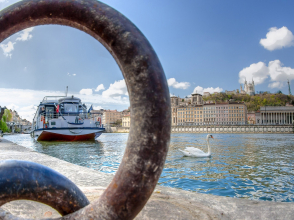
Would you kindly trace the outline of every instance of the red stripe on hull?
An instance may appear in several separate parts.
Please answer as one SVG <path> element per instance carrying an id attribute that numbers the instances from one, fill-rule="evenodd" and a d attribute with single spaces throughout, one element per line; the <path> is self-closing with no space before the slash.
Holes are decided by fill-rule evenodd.
<path id="1" fill-rule="evenodd" d="M 69 135 L 59 134 L 43 131 L 39 137 L 38 137 L 37 141 L 91 141 L 95 140 L 95 133 L 88 134 L 82 135 Z"/>

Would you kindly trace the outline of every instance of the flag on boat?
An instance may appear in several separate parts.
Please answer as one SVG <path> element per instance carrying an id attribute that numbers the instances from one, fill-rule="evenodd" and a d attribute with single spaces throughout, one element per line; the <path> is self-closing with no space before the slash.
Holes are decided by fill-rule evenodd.
<path id="1" fill-rule="evenodd" d="M 92 104 L 88 111 L 89 114 L 92 109 L 93 111 L 93 106 Z"/>

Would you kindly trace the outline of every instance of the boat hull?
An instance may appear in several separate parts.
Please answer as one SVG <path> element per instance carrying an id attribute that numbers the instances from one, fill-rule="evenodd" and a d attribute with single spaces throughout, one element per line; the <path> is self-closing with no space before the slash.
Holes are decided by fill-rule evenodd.
<path id="1" fill-rule="evenodd" d="M 34 133 L 34 138 L 38 141 L 93 141 L 97 138 L 102 134 L 101 131 L 93 131 L 78 129 L 80 130 L 73 130 L 75 131 L 69 130 L 56 130 L 52 131 L 48 130 L 36 131 Z"/>

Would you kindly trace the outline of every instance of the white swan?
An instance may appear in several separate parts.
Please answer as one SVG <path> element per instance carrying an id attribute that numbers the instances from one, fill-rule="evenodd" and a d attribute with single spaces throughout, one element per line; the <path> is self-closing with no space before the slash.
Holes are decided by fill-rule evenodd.
<path id="1" fill-rule="evenodd" d="M 181 150 L 179 151 L 183 152 L 184 156 L 195 157 L 210 157 L 211 155 L 211 151 L 209 143 L 209 138 L 213 138 L 213 136 L 209 134 L 208 133 L 206 140 L 207 140 L 208 152 L 206 153 L 199 149 L 192 147 L 186 147 L 185 150 Z"/>

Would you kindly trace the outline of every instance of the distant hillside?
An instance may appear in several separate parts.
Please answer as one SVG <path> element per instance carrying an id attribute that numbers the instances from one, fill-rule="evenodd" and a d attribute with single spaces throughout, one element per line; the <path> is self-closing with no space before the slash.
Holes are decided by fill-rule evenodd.
<path id="1" fill-rule="evenodd" d="M 280 93 L 274 94 L 269 94 L 265 92 L 266 93 L 260 94 L 256 94 L 255 96 L 243 95 L 239 94 L 231 95 L 226 95 L 225 93 L 213 94 L 209 96 L 205 97 L 203 97 L 203 100 L 206 101 L 210 100 L 220 102 L 224 102 L 230 99 L 234 99 L 236 101 L 244 101 L 247 107 L 248 111 L 256 111 L 260 109 L 260 106 L 285 106 L 287 102 L 291 102 L 291 104 L 293 99 L 294 101 L 294 96 L 291 96 Z"/>

